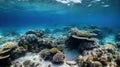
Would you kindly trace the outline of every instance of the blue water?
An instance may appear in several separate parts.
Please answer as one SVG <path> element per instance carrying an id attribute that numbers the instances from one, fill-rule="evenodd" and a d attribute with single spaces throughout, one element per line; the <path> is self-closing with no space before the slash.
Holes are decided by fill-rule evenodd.
<path id="1" fill-rule="evenodd" d="M 57 2 L 56 0 L 47 0 L 49 1 L 41 0 L 17 0 L 19 1 L 15 0 L 8 1 L 6 0 L 1 0 L 0 3 L 0 29 L 4 30 L 9 29 L 26 28 L 33 27 L 31 28 L 42 27 L 57 27 L 65 25 L 92 25 L 103 26 L 109 27 L 113 29 L 119 29 L 120 27 L 120 9 L 119 11 L 120 5 L 120 0 L 82 0 L 81 3 L 77 2 L 79 3 L 74 2 L 66 3 Z M 75 0 L 69 0 L 72 1 L 77 1 Z"/>

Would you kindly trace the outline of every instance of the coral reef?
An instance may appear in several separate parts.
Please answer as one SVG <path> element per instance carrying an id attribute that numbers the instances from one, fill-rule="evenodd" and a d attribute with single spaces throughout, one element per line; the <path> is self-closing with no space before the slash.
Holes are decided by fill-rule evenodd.
<path id="1" fill-rule="evenodd" d="M 114 49 L 116 49 L 113 45 L 109 44 L 107 44 L 99 48 L 92 50 L 84 51 L 83 55 L 82 56 L 80 55 L 78 59 L 76 61 L 78 62 L 79 66 L 84 67 L 89 67 L 87 66 L 94 67 L 119 67 L 120 66 L 119 63 L 119 55 L 117 51 L 116 53 L 116 50 Z"/>
<path id="2" fill-rule="evenodd" d="M 29 34 L 33 34 L 37 36 L 38 37 L 43 37 L 44 33 L 44 31 L 40 30 L 30 30 L 25 33 L 26 35 Z"/>
<path id="3" fill-rule="evenodd" d="M 52 60 L 53 56 L 58 53 L 63 53 L 56 48 L 52 48 L 50 49 L 44 49 L 40 51 L 40 56 L 45 60 Z"/>
<path id="4" fill-rule="evenodd" d="M 50 60 L 51 58 L 49 49 L 44 49 L 40 51 L 40 56 L 45 60 Z"/>
<path id="5" fill-rule="evenodd" d="M 117 48 L 119 48 L 120 42 L 119 34 L 117 35 L 116 36 L 116 42 L 115 44 L 111 43 L 106 43 L 100 44 L 99 39 L 100 41 L 100 35 L 103 36 L 100 29 L 98 27 L 94 26 L 89 26 L 89 27 L 85 29 L 77 28 L 66 28 L 66 30 L 64 34 L 63 32 L 64 30 L 60 28 L 58 31 L 57 29 L 52 31 L 48 29 L 48 31 L 36 30 L 30 30 L 28 31 L 24 34 L 12 41 L 8 42 L 8 41 L 4 43 L 0 49 L 0 66 L 5 67 L 7 67 L 2 65 L 5 65 L 10 66 L 11 64 L 11 67 L 120 67 L 120 53 L 119 53 Z M 68 33 L 68 29 L 70 30 Z M 75 55 L 70 55 L 73 54 Z M 62 31 L 62 35 L 61 33 Z M 101 38 L 102 40 L 102 37 Z"/>
<path id="6" fill-rule="evenodd" d="M 27 50 L 31 52 L 38 52 L 43 49 L 46 48 L 51 48 L 55 46 L 56 44 L 53 40 L 49 38 L 44 36 L 45 35 L 43 31 L 39 30 L 35 30 L 35 31 L 32 30 L 25 33 L 25 34 L 21 36 L 19 40 L 18 45 L 23 47 Z"/>
<path id="7" fill-rule="evenodd" d="M 76 28 L 72 28 L 70 32 L 67 40 L 66 39 L 66 43 L 67 47 L 74 49 L 83 50 L 81 51 L 86 50 L 87 50 L 99 47 L 99 46 L 95 38 L 96 34 L 92 33 L 91 33 L 88 31 L 86 31 L 80 30 Z"/>
<path id="8" fill-rule="evenodd" d="M 3 48 L 0 49 L 0 65 L 2 65 L 2 66 L 10 63 L 10 59 L 12 55 L 13 51 L 14 47 L 15 49 L 16 43 L 14 42 L 5 42 L 7 43 L 3 44 Z"/>
<path id="9" fill-rule="evenodd" d="M 111 44 L 106 44 L 103 46 L 103 50 L 104 49 L 113 54 L 114 54 L 116 50 L 115 46 L 114 46 Z"/>
<path id="10" fill-rule="evenodd" d="M 17 44 L 16 42 L 7 42 L 3 44 L 3 48 L 6 49 L 14 48 L 18 45 Z"/>

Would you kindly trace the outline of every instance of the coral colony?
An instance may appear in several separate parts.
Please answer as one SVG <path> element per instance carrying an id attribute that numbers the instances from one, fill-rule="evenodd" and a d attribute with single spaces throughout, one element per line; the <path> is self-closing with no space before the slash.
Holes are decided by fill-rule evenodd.
<path id="1" fill-rule="evenodd" d="M 109 42 L 107 43 L 103 43 L 105 42 L 101 40 L 104 39 L 105 34 L 101 32 L 103 32 L 100 28 L 92 26 L 89 26 L 89 27 L 84 30 L 85 29 L 73 28 L 68 28 L 64 34 L 57 37 L 52 37 L 48 31 L 49 30 L 30 30 L 23 34 L 17 38 L 13 40 L 8 41 L 2 44 L 0 50 L 0 67 L 120 67 L 120 54 L 119 50 L 120 46 L 120 33 L 116 34 L 115 39 L 115 44 Z M 72 49 L 73 50 L 77 51 L 79 55 L 75 55 L 77 56 L 73 58 L 75 59 L 69 60 L 67 58 L 68 56 L 65 52 L 65 51 L 67 48 L 69 53 Z M 51 34 L 55 33 L 57 33 L 53 31 Z M 73 55 L 69 55 L 70 56 L 72 56 Z M 59 31 L 62 32 L 64 31 Z M 103 31 L 106 32 L 108 31 Z M 65 31 L 65 28 L 64 29 Z M 1 37 L 2 39 L 2 36 Z"/>

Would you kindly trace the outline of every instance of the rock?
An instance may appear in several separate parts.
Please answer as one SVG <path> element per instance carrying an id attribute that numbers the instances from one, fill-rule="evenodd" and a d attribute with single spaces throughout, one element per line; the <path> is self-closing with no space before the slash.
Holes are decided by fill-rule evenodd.
<path id="1" fill-rule="evenodd" d="M 22 63 L 16 61 L 16 62 L 11 63 L 13 64 L 12 67 L 23 67 Z"/>
<path id="2" fill-rule="evenodd" d="M 67 64 L 71 66 L 78 64 L 74 61 L 66 61 L 66 65 Z"/>
<path id="3" fill-rule="evenodd" d="M 31 60 L 25 60 L 23 63 L 24 66 L 27 67 L 28 67 L 28 66 L 31 62 Z"/>

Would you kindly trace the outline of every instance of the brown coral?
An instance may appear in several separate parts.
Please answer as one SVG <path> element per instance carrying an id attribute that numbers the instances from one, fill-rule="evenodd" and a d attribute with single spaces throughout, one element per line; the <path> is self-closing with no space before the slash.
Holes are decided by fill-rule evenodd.
<path id="1" fill-rule="evenodd" d="M 113 54 L 114 54 L 116 50 L 115 46 L 114 46 L 111 44 L 105 44 L 103 47 L 103 49 L 105 49 L 109 52 Z"/>
<path id="2" fill-rule="evenodd" d="M 119 67 L 120 65 L 120 54 L 119 54 L 116 59 L 116 62 Z"/>
<path id="3" fill-rule="evenodd" d="M 7 49 L 12 48 L 14 48 L 15 47 L 17 43 L 15 42 L 7 42 L 3 44 L 3 48 Z"/>
<path id="4" fill-rule="evenodd" d="M 51 59 L 51 55 L 49 49 L 44 49 L 40 51 L 40 56 L 45 60 L 50 60 Z"/>
<path id="5" fill-rule="evenodd" d="M 94 61 L 91 63 L 91 67 L 103 67 L 103 65 L 98 61 Z"/>
<path id="6" fill-rule="evenodd" d="M 99 45 L 96 41 L 96 38 L 94 37 L 97 35 L 88 31 L 80 30 L 76 28 L 72 28 L 70 32 L 67 40 L 66 41 L 66 46 L 73 49 L 77 49 L 83 51 L 84 50 L 88 50 L 99 47 Z"/>
<path id="7" fill-rule="evenodd" d="M 55 54 L 59 52 L 61 52 L 56 48 L 52 48 L 51 50 L 50 48 L 50 53 Z"/>
<path id="8" fill-rule="evenodd" d="M 58 64 L 63 63 L 65 59 L 65 55 L 62 53 L 58 53 L 53 56 L 53 61 L 52 59 L 53 63 L 57 63 Z"/>

